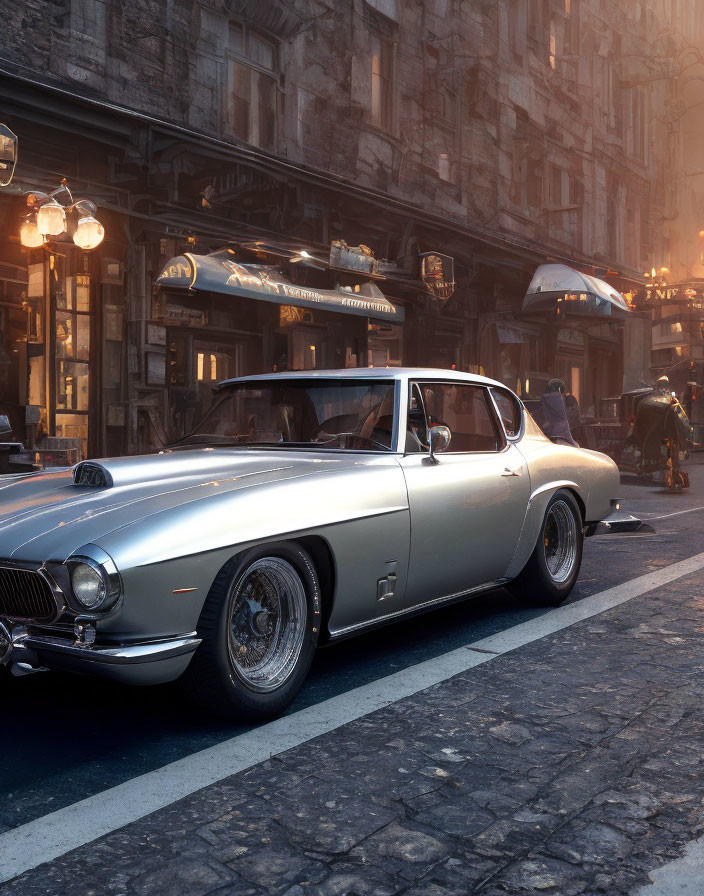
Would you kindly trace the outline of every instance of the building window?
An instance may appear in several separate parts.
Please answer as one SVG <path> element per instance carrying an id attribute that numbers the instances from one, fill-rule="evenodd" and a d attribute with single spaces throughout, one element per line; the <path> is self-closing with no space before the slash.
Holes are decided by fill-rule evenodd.
<path id="1" fill-rule="evenodd" d="M 443 88 L 440 92 L 440 96 L 441 106 L 440 110 L 443 121 L 449 125 L 456 126 L 457 120 L 457 94 L 453 91 L 447 88 Z"/>
<path id="2" fill-rule="evenodd" d="M 610 191 L 606 199 L 606 242 L 607 252 L 610 258 L 615 259 L 619 258 L 619 223 L 618 219 L 619 215 L 618 202 L 613 191 Z"/>
<path id="3" fill-rule="evenodd" d="M 451 170 L 449 154 L 445 153 L 440 153 L 438 163 L 438 174 L 440 179 L 444 181 L 451 181 Z"/>
<path id="4" fill-rule="evenodd" d="M 530 0 L 527 4 L 527 35 L 530 48 L 544 61 L 548 55 L 549 20 L 547 0 Z"/>
<path id="5" fill-rule="evenodd" d="M 239 23 L 230 23 L 228 31 L 228 88 L 229 92 L 228 113 L 229 126 L 234 135 L 244 141 L 272 151 L 276 147 L 277 115 L 276 48 L 272 43 Z"/>
<path id="6" fill-rule="evenodd" d="M 315 104 L 316 96 L 312 93 L 304 88 L 298 86 L 297 97 L 297 140 L 300 147 L 314 147 L 314 136 L 311 126 L 315 113 Z"/>
<path id="7" fill-rule="evenodd" d="M 80 38 L 89 38 L 104 46 L 106 36 L 105 21 L 105 4 L 97 3 L 92 0 L 71 0 L 70 7 L 70 22 L 71 30 L 80 33 Z"/>
<path id="8" fill-rule="evenodd" d="M 569 171 L 551 164 L 549 168 L 548 195 L 548 203 L 550 232 L 555 238 L 581 248 L 578 244 L 578 224 L 577 209 L 583 203 L 582 186 Z"/>
<path id="9" fill-rule="evenodd" d="M 625 110 L 628 117 L 629 143 L 628 150 L 632 156 L 639 161 L 647 162 L 647 130 L 645 108 L 646 110 L 646 100 L 645 93 L 641 87 L 635 86 L 626 93 L 625 104 Z"/>
<path id="10" fill-rule="evenodd" d="M 557 40 L 555 20 L 551 18 L 550 22 L 549 43 L 549 64 L 554 71 L 556 67 L 557 45 Z"/>
<path id="11" fill-rule="evenodd" d="M 508 39 L 509 45 L 513 53 L 520 57 L 522 57 L 526 49 L 526 39 L 528 27 L 528 14 L 526 0 L 511 0 L 508 12 Z"/>
<path id="12" fill-rule="evenodd" d="M 393 91 L 394 69 L 394 45 L 377 34 L 372 33 L 371 38 L 371 119 L 372 123 L 387 130 L 393 130 Z"/>
<path id="13" fill-rule="evenodd" d="M 516 134 L 513 142 L 512 153 L 512 176 L 509 195 L 512 202 L 525 213 L 532 209 L 544 209 L 543 189 L 544 169 L 544 137 L 540 130 L 529 118 L 527 114 L 521 110 L 517 114 Z"/>

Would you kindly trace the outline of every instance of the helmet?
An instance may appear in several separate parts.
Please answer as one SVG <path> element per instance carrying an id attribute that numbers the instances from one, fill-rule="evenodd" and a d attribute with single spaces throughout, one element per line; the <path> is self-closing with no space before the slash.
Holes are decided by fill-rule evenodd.
<path id="1" fill-rule="evenodd" d="M 668 375 L 662 375 L 657 379 L 656 384 L 657 388 L 663 391 L 670 391 L 670 383 Z"/>
<path id="2" fill-rule="evenodd" d="M 561 392 L 563 395 L 566 394 L 566 386 L 563 380 L 557 378 L 553 378 L 548 381 L 546 389 L 547 392 Z"/>

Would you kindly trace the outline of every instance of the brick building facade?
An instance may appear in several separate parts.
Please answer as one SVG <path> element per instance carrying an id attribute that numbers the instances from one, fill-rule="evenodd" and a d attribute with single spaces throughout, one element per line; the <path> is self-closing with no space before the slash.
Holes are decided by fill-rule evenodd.
<path id="1" fill-rule="evenodd" d="M 682 81 L 698 71 L 703 17 L 694 0 L 481 0 L 374 0 L 262 2 L 255 0 L 0 0 L 5 29 L 0 61 L 3 119 L 20 137 L 19 161 L 13 185 L 0 190 L 2 284 L 0 391 L 27 439 L 74 437 L 90 455 L 147 450 L 177 436 L 199 415 L 213 379 L 271 369 L 285 357 L 289 367 L 379 363 L 448 366 L 487 372 L 527 395 L 550 375 L 561 375 L 589 413 L 600 399 L 648 374 L 650 323 L 637 315 L 626 322 L 568 320 L 525 314 L 522 301 L 536 266 L 550 261 L 602 276 L 624 293 L 642 290 L 645 270 L 682 262 L 698 277 L 699 247 L 690 232 L 698 207 L 698 80 Z M 368 246 L 392 273 L 377 284 L 406 317 L 400 325 L 325 311 L 295 315 L 258 301 L 211 295 L 168 295 L 154 284 L 165 263 L 187 250 L 203 254 L 225 245 L 266 245 L 323 252 L 339 239 Z M 25 250 L 17 240 L 25 190 L 55 188 L 61 178 L 97 203 L 107 238 L 92 254 L 56 244 Z M 456 286 L 452 298 L 439 302 L 424 288 L 417 271 L 418 255 L 432 249 L 454 258 Z"/>

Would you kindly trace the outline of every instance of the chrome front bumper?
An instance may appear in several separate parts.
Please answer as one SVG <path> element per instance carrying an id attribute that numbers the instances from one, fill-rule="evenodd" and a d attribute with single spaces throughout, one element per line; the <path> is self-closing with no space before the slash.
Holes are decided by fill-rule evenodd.
<path id="1" fill-rule="evenodd" d="M 202 641 L 194 632 L 166 639 L 157 639 L 121 645 L 87 645 L 64 638 L 32 633 L 22 626 L 11 626 L 8 620 L 0 620 L 0 665 L 18 665 L 23 672 L 43 668 L 58 669 L 95 674 L 135 684 L 154 684 L 174 680 L 184 671 L 193 653 Z"/>

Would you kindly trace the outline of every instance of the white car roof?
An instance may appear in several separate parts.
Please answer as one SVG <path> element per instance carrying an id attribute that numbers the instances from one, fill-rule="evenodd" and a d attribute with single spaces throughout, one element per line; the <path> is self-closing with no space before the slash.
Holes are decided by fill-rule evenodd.
<path id="1" fill-rule="evenodd" d="M 504 384 L 481 375 L 462 371 L 438 368 L 405 368 L 370 367 L 366 368 L 356 368 L 321 370 L 290 371 L 275 373 L 266 373 L 228 379 L 221 382 L 215 387 L 218 389 L 238 383 L 259 382 L 263 381 L 293 379 L 328 379 L 333 378 L 356 379 L 387 379 L 405 381 L 411 379 L 425 379 L 468 382 L 507 388 Z"/>

